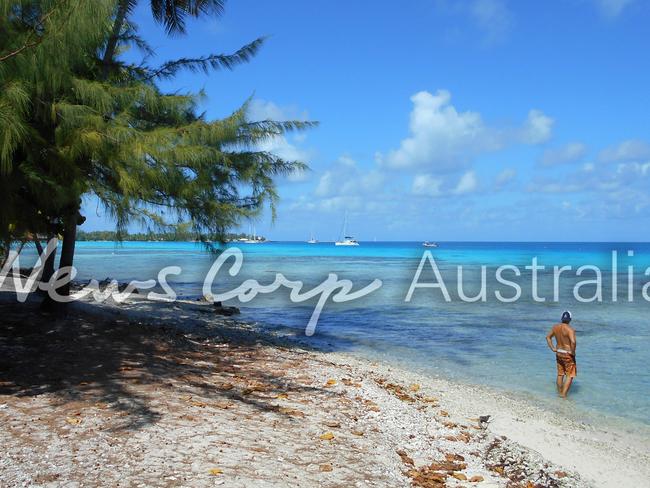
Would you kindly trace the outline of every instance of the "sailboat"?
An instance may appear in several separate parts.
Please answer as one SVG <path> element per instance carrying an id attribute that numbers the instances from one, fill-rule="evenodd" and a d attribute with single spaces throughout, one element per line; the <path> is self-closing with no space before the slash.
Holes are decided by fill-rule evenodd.
<path id="1" fill-rule="evenodd" d="M 359 246 L 358 241 L 351 236 L 347 236 L 347 212 L 346 212 L 344 220 L 342 236 L 343 236 L 342 240 L 336 241 L 335 244 L 337 246 Z"/>
<path id="2" fill-rule="evenodd" d="M 426 241 L 421 244 L 425 247 L 437 248 L 438 246 L 439 245 L 435 242 Z"/>
<path id="3" fill-rule="evenodd" d="M 315 244 L 319 242 L 315 239 L 313 232 L 310 235 L 310 239 L 306 242 L 310 244 Z"/>
<path id="4" fill-rule="evenodd" d="M 263 242 L 265 241 L 261 238 L 256 236 L 256 231 L 254 225 L 252 228 L 252 235 L 246 238 L 243 238 L 239 240 L 241 242 L 247 244 L 258 244 Z"/>

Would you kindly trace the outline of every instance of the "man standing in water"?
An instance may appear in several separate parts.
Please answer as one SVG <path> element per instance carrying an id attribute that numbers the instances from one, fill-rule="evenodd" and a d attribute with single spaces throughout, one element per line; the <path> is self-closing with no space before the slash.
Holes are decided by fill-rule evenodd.
<path id="1" fill-rule="evenodd" d="M 554 325 L 546 337 L 547 343 L 550 349 L 556 353 L 557 373 L 557 388 L 559 393 L 562 398 L 566 398 L 573 380 L 577 374 L 577 368 L 575 359 L 576 343 L 576 337 L 575 330 L 569 325 L 572 319 L 570 311 L 566 311 L 562 313 L 561 323 Z M 553 345 L 552 337 L 555 337 L 556 342 L 556 346 Z"/>

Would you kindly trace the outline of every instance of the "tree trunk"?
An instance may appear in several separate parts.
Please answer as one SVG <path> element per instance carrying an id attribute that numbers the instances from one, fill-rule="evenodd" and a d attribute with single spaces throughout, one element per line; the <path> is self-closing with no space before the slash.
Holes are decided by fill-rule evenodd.
<path id="1" fill-rule="evenodd" d="M 71 267 L 73 264 L 74 255 L 79 211 L 75 208 L 66 218 L 63 236 L 63 240 L 59 265 L 59 269 L 66 267 Z M 57 290 L 60 296 L 69 296 L 70 286 L 69 280 L 67 283 Z"/>
<path id="2" fill-rule="evenodd" d="M 63 239 L 59 264 L 59 269 L 66 267 L 71 267 L 73 263 L 76 240 L 77 225 L 79 224 L 80 216 L 78 207 L 73 207 L 65 217 L 63 235 Z M 53 312 L 60 317 L 64 317 L 67 313 L 67 303 L 54 301 L 48 293 L 42 304 L 42 308 L 47 311 Z M 70 293 L 70 282 L 68 279 L 65 284 L 56 289 L 57 295 L 64 297 L 68 297 Z M 53 268 L 54 255 L 52 255 L 51 262 Z M 46 261 L 46 268 L 48 266 Z"/>
<path id="3" fill-rule="evenodd" d="M 102 79 L 105 80 L 108 78 L 118 42 L 120 33 L 124 24 L 128 10 L 129 4 L 128 0 L 120 0 L 111 35 L 108 41 L 105 53 L 102 62 Z"/>
<path id="4" fill-rule="evenodd" d="M 53 250 L 48 256 L 44 264 L 43 271 L 41 277 L 41 283 L 48 283 L 50 279 L 54 273 L 57 246 Z M 48 235 L 48 245 L 54 237 L 55 239 L 55 235 Z"/>
<path id="5" fill-rule="evenodd" d="M 34 235 L 33 238 L 38 254 L 41 256 L 43 255 L 43 248 L 38 236 Z"/>

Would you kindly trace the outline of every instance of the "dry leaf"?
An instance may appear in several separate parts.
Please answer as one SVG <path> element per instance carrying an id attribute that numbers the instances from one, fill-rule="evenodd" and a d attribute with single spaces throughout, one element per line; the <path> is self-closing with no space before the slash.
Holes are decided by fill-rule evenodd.
<path id="1" fill-rule="evenodd" d="M 466 481 L 467 480 L 467 476 L 462 473 L 460 473 L 454 472 L 456 473 L 452 473 L 452 476 L 457 479 L 462 481 Z"/>
<path id="2" fill-rule="evenodd" d="M 474 476 L 468 480 L 473 483 L 477 482 L 481 482 L 485 480 L 484 479 L 482 476 L 478 475 Z"/>
<path id="3" fill-rule="evenodd" d="M 443 410 L 442 409 L 439 413 L 440 415 L 444 417 L 448 417 L 449 415 L 447 411 Z"/>
<path id="4" fill-rule="evenodd" d="M 278 412 L 282 414 L 297 417 L 305 417 L 305 414 L 301 411 L 296 409 L 285 407 L 280 407 L 279 409 L 278 407 Z"/>
<path id="5" fill-rule="evenodd" d="M 327 421 L 329 422 L 324 422 L 324 425 L 331 428 L 340 428 L 341 426 L 340 422 L 332 421 Z"/>
<path id="6" fill-rule="evenodd" d="M 72 425 L 76 425 L 81 423 L 81 418 L 77 417 L 67 417 L 66 420 L 67 423 Z"/>
<path id="7" fill-rule="evenodd" d="M 288 398 L 288 394 L 286 393 L 280 393 L 275 396 L 276 399 L 286 399 Z"/>
<path id="8" fill-rule="evenodd" d="M 321 472 L 329 472 L 333 471 L 333 468 L 331 464 L 321 464 L 319 468 Z"/>
<path id="9" fill-rule="evenodd" d="M 330 387 L 335 385 L 337 383 L 335 379 L 328 379 L 324 386 L 326 387 Z"/>
<path id="10" fill-rule="evenodd" d="M 209 470 L 209 473 L 212 475 L 219 475 L 223 474 L 223 471 L 221 469 L 217 468 L 213 468 Z"/>
<path id="11" fill-rule="evenodd" d="M 452 462 L 461 461 L 465 461 L 465 459 L 462 455 L 453 453 L 446 453 L 445 456 L 446 460 Z"/>
<path id="12" fill-rule="evenodd" d="M 420 385 L 418 384 L 411 384 L 409 388 L 411 392 L 416 392 L 420 390 Z"/>
<path id="13" fill-rule="evenodd" d="M 335 435 L 331 432 L 327 432 L 323 434 L 318 437 L 322 440 L 330 440 L 334 439 Z"/>
<path id="14" fill-rule="evenodd" d="M 425 397 L 421 400 L 428 403 L 436 403 L 438 402 L 438 398 L 434 397 Z"/>
<path id="15" fill-rule="evenodd" d="M 396 452 L 400 457 L 403 463 L 412 466 L 414 466 L 414 462 L 412 458 L 408 456 L 406 452 L 402 450 L 397 450 Z"/>
<path id="16" fill-rule="evenodd" d="M 364 434 L 363 432 L 355 430 L 351 431 L 352 434 L 356 436 L 363 436 Z"/>

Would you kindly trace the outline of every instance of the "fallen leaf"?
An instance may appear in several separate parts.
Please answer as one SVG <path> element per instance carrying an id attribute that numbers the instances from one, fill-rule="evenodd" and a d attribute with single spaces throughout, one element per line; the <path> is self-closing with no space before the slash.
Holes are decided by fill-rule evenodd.
<path id="1" fill-rule="evenodd" d="M 412 458 L 408 456 L 408 455 L 405 451 L 401 450 L 397 450 L 396 452 L 399 456 L 404 464 L 414 466 L 414 462 Z"/>
<path id="2" fill-rule="evenodd" d="M 418 384 L 411 384 L 409 388 L 411 392 L 416 392 L 420 390 L 420 385 Z"/>
<path id="3" fill-rule="evenodd" d="M 337 383 L 335 379 L 328 379 L 324 386 L 326 387 L 330 387 L 335 385 Z"/>
<path id="4" fill-rule="evenodd" d="M 324 422 L 324 425 L 331 428 L 340 428 L 341 426 L 340 422 L 332 421 L 327 421 L 329 422 Z"/>
<path id="5" fill-rule="evenodd" d="M 452 473 L 452 476 L 457 479 L 462 481 L 466 481 L 467 480 L 467 476 L 462 473 L 460 473 L 454 472 L 456 473 Z"/>
<path id="6" fill-rule="evenodd" d="M 442 409 L 439 413 L 440 415 L 444 417 L 448 417 L 449 415 L 447 411 L 443 410 Z"/>
<path id="7" fill-rule="evenodd" d="M 453 453 L 446 453 L 445 456 L 446 460 L 449 461 L 453 462 L 456 461 L 465 461 L 465 458 L 461 455 Z"/>
<path id="8" fill-rule="evenodd" d="M 434 397 L 425 397 L 421 400 L 428 403 L 436 403 L 438 402 L 438 398 Z"/>
<path id="9" fill-rule="evenodd" d="M 331 432 L 327 432 L 323 434 L 318 437 L 322 440 L 330 440 L 334 439 L 335 435 Z"/>
<path id="10" fill-rule="evenodd" d="M 291 416 L 296 417 L 305 417 L 305 414 L 301 411 L 296 409 L 284 407 L 280 407 L 279 409 L 278 407 L 278 412 L 282 414 Z"/>
<path id="11" fill-rule="evenodd" d="M 213 468 L 209 470 L 209 473 L 212 475 L 219 475 L 223 474 L 223 471 L 221 469 L 217 468 Z"/>
<path id="12" fill-rule="evenodd" d="M 354 430 L 350 432 L 352 433 L 352 434 L 356 436 L 364 436 L 364 433 L 360 431 Z"/>
<path id="13" fill-rule="evenodd" d="M 286 393 L 280 393 L 275 396 L 276 399 L 286 399 L 288 398 L 288 394 Z"/>
<path id="14" fill-rule="evenodd" d="M 191 402 L 192 405 L 200 408 L 204 408 L 208 405 L 206 403 L 198 401 L 195 401 Z"/>
<path id="15" fill-rule="evenodd" d="M 321 472 L 329 472 L 333 471 L 333 468 L 331 464 L 321 464 L 319 468 Z"/>
<path id="16" fill-rule="evenodd" d="M 559 478 L 563 478 L 567 476 L 567 473 L 562 471 L 558 471 L 560 470 L 554 472 L 555 476 L 557 476 Z"/>
<path id="17" fill-rule="evenodd" d="M 67 417 L 66 420 L 67 423 L 72 425 L 76 425 L 81 423 L 81 418 L 77 417 Z"/>
<path id="18" fill-rule="evenodd" d="M 481 482 L 485 480 L 484 479 L 482 476 L 478 475 L 474 476 L 468 480 L 473 483 L 477 482 Z"/>

